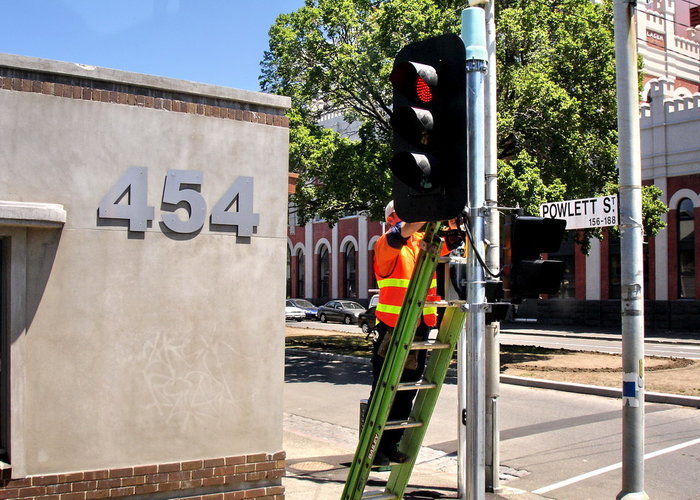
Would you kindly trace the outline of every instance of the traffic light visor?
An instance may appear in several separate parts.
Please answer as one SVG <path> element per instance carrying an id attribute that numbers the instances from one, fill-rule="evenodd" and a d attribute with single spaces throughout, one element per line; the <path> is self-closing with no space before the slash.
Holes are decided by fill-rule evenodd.
<path id="1" fill-rule="evenodd" d="M 417 192 L 425 192 L 433 189 L 435 185 L 434 172 L 433 166 L 436 161 L 434 157 L 425 154 L 408 152 L 400 152 L 391 159 L 390 168 L 396 178 Z"/>
<path id="2" fill-rule="evenodd" d="M 425 146 L 429 144 L 430 140 L 429 133 L 433 130 L 434 121 L 432 113 L 424 109 L 413 107 L 399 107 L 393 111 L 390 123 L 394 130 L 408 141 L 415 146 Z"/>

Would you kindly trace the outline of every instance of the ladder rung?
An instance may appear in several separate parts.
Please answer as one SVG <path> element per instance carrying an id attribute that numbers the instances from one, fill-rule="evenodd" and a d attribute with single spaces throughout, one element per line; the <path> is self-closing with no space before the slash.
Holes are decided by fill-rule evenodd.
<path id="1" fill-rule="evenodd" d="M 406 429 L 411 428 L 415 428 L 422 427 L 423 423 L 418 421 L 412 420 L 407 420 L 387 421 L 384 430 Z"/>
<path id="2" fill-rule="evenodd" d="M 442 343 L 435 341 L 427 340 L 429 341 L 419 341 L 411 343 L 411 350 L 422 350 L 443 349 L 447 349 L 451 347 L 450 344 Z"/>
<path id="3" fill-rule="evenodd" d="M 437 384 L 433 383 L 418 381 L 420 382 L 407 382 L 398 384 L 397 391 L 418 390 L 422 390 L 433 389 L 437 387 Z"/>
<path id="4" fill-rule="evenodd" d="M 443 307 L 443 308 L 460 306 L 465 304 L 468 302 L 465 300 L 460 300 L 457 299 L 453 300 L 446 301 L 448 300 L 434 301 L 426 301 L 424 305 L 426 307 Z"/>
<path id="5" fill-rule="evenodd" d="M 382 491 L 375 491 L 371 492 L 365 492 L 361 498 L 364 500 L 394 500 L 398 498 L 396 495 Z"/>

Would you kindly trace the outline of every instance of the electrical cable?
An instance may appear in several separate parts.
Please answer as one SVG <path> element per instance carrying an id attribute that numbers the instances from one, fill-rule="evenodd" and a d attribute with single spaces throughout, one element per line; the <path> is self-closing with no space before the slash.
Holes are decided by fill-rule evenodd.
<path id="1" fill-rule="evenodd" d="M 490 276 L 494 278 L 498 278 L 502 276 L 503 269 L 501 268 L 497 273 L 493 273 L 488 267 L 482 257 L 477 250 L 470 230 L 467 221 L 460 218 L 460 224 L 464 227 L 467 238 L 474 253 L 479 263 L 485 272 Z"/>
<path id="2" fill-rule="evenodd" d="M 659 13 L 655 11 L 645 10 L 639 10 L 639 8 L 635 7 L 635 11 L 638 13 L 642 13 L 647 15 L 667 21 L 673 24 L 687 28 L 694 28 L 694 26 L 688 25 L 675 20 L 676 19 L 668 19 Z"/>
<path id="3" fill-rule="evenodd" d="M 534 2 L 542 5 L 575 18 L 581 19 L 591 25 L 596 25 L 600 24 L 599 22 L 578 14 L 574 13 L 567 9 L 553 4 L 544 0 L 534 0 Z M 660 14 L 650 10 L 641 10 L 635 6 L 634 8 L 637 13 L 643 13 L 651 16 L 660 18 L 682 27 L 690 28 L 694 27 L 682 23 L 673 19 L 667 19 Z M 687 0 L 682 0 L 694 6 L 700 6 L 700 4 L 696 4 Z"/>

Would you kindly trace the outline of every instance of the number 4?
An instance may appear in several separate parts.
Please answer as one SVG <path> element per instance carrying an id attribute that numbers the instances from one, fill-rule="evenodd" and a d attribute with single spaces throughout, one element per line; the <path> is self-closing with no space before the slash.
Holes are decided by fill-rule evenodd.
<path id="1" fill-rule="evenodd" d="M 98 217 L 108 219 L 124 219 L 129 221 L 129 231 L 146 231 L 148 224 L 154 217 L 154 206 L 147 206 L 147 168 L 132 166 L 121 177 L 99 203 Z M 121 203 L 126 195 L 128 203 Z"/>
<path id="2" fill-rule="evenodd" d="M 259 225 L 259 214 L 253 212 L 253 203 L 254 181 L 253 177 L 245 176 L 241 176 L 236 179 L 212 209 L 211 218 L 211 223 L 217 225 L 226 225 L 237 226 L 237 236 L 251 237 L 254 229 Z M 228 211 L 235 204 L 237 205 L 237 211 Z"/>

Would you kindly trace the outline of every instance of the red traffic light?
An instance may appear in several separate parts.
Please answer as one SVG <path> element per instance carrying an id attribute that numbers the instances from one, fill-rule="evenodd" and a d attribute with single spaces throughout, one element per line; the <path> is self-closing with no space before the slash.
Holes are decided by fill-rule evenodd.
<path id="1" fill-rule="evenodd" d="M 466 78 L 465 67 L 466 53 L 464 43 L 456 34 L 446 34 L 408 44 L 397 53 L 390 78 L 393 89 L 390 124 L 393 130 L 392 146 L 393 156 L 389 166 L 392 171 L 392 193 L 397 213 L 406 222 L 447 220 L 453 218 L 463 211 L 467 199 L 466 102 Z"/>
<path id="2" fill-rule="evenodd" d="M 432 101 L 433 97 L 432 92 L 430 87 L 422 77 L 418 76 L 415 83 L 416 90 L 416 94 L 419 100 L 424 103 L 428 103 Z"/>
<path id="3" fill-rule="evenodd" d="M 430 65 L 409 61 L 405 61 L 395 65 L 390 76 L 390 80 L 394 87 L 396 89 L 409 99 L 425 104 L 430 103 L 433 99 L 433 95 L 432 88 L 436 87 L 438 83 L 438 78 L 436 69 Z"/>

